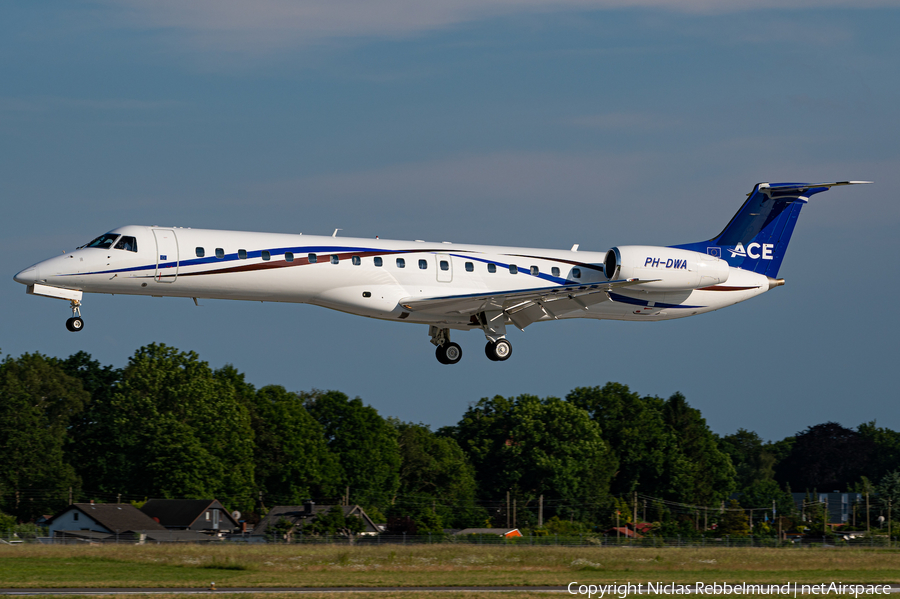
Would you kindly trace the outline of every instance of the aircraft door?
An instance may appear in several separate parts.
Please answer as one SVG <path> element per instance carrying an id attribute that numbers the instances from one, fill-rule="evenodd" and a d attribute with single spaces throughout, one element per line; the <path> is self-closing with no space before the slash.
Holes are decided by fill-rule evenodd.
<path id="1" fill-rule="evenodd" d="M 170 229 L 153 229 L 154 236 L 156 241 L 157 251 L 157 260 L 155 276 L 155 280 L 160 283 L 173 283 L 177 279 L 179 263 L 179 256 L 177 239 L 174 230 Z"/>
<path id="2" fill-rule="evenodd" d="M 436 254 L 437 278 L 437 282 L 452 282 L 452 263 L 451 256 L 447 254 Z"/>

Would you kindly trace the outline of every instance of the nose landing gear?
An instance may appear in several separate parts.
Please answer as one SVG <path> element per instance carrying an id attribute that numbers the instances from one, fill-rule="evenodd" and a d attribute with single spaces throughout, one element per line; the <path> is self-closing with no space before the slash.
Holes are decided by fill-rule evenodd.
<path id="1" fill-rule="evenodd" d="M 84 322 L 81 317 L 80 310 L 81 301 L 77 300 L 70 300 L 73 316 L 66 321 L 66 328 L 71 332 L 78 332 L 82 330 L 84 326 Z"/>

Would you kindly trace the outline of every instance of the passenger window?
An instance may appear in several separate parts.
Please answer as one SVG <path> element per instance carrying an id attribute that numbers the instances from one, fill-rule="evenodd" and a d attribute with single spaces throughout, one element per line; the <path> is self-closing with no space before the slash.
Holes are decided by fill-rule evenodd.
<path id="1" fill-rule="evenodd" d="M 538 267 L 536 266 L 531 266 L 530 269 L 530 274 L 533 276 L 538 276 L 540 272 Z"/>
<path id="2" fill-rule="evenodd" d="M 264 249 L 261 253 L 262 260 L 266 261 L 270 260 L 270 252 L 265 250 Z"/>
<path id="3" fill-rule="evenodd" d="M 205 251 L 203 247 L 196 247 L 195 252 L 197 257 L 202 259 L 205 255 Z"/>
<path id="4" fill-rule="evenodd" d="M 238 252 L 238 258 L 243 260 L 247 258 L 247 251 L 244 249 L 239 249 Z"/>
<path id="5" fill-rule="evenodd" d="M 581 278 L 581 272 L 580 268 L 573 268 L 572 271 L 572 276 L 575 278 Z"/>
<path id="6" fill-rule="evenodd" d="M 419 261 L 418 259 L 418 264 L 419 268 L 423 270 L 427 269 L 427 261 L 424 259 L 420 259 Z"/>
<path id="7" fill-rule="evenodd" d="M 492 263 L 489 263 L 487 266 L 488 272 L 491 273 L 496 273 L 496 265 Z"/>
<path id="8" fill-rule="evenodd" d="M 223 259 L 224 257 L 224 250 L 221 248 L 216 248 L 215 253 L 216 257 L 219 259 Z"/>
<path id="9" fill-rule="evenodd" d="M 331 264 L 338 264 L 339 262 L 339 256 L 337 255 L 331 255 L 330 260 Z"/>
<path id="10" fill-rule="evenodd" d="M 315 263 L 317 262 L 317 258 L 316 254 L 311 253 L 309 254 L 308 255 L 308 260 L 310 264 Z"/>
<path id="11" fill-rule="evenodd" d="M 560 273 L 560 269 L 557 267 L 552 267 L 551 272 L 553 277 L 559 277 Z"/>
<path id="12" fill-rule="evenodd" d="M 137 252 L 137 246 L 136 239 L 131 236 L 122 236 L 115 246 L 115 249 L 126 250 L 126 251 Z"/>
<path id="13" fill-rule="evenodd" d="M 440 269 L 443 271 L 448 271 L 450 267 L 449 262 L 446 260 L 441 260 L 440 263 Z"/>
<path id="14" fill-rule="evenodd" d="M 361 264 L 361 260 L 360 256 L 353 255 L 351 260 L 352 264 L 356 266 L 362 265 Z"/>
<path id="15" fill-rule="evenodd" d="M 474 270 L 474 264 L 471 262 L 466 262 L 465 265 L 465 270 L 468 272 L 473 272 Z"/>
<path id="16" fill-rule="evenodd" d="M 510 264 L 509 266 L 509 270 L 510 274 L 517 274 L 518 272 L 518 270 L 517 265 L 513 264 Z"/>
<path id="17" fill-rule="evenodd" d="M 405 260 L 402 258 L 397 258 L 396 261 L 396 266 L 399 268 L 405 268 Z"/>
<path id="18" fill-rule="evenodd" d="M 291 252 L 286 252 L 284 255 L 286 263 L 287 262 L 293 262 L 294 258 L 294 254 Z"/>
<path id="19" fill-rule="evenodd" d="M 375 257 L 374 260 L 374 265 L 377 267 L 382 267 L 383 265 L 383 259 L 380 257 Z"/>

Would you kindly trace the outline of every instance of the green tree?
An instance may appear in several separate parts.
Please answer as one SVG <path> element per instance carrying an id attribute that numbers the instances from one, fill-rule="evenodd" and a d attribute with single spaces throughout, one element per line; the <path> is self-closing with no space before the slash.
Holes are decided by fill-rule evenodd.
<path id="1" fill-rule="evenodd" d="M 194 352 L 184 352 L 159 344 L 152 344 L 136 350 L 107 401 L 94 406 L 95 420 L 84 427 L 81 442 L 90 444 L 91 452 L 82 447 L 79 454 L 89 457 L 84 469 L 97 473 L 97 488 L 103 492 L 172 498 L 217 498 L 244 511 L 251 507 L 254 487 L 253 437 L 248 410 L 238 399 L 235 388 L 226 380 L 216 377 L 206 362 L 201 361 Z"/>
<path id="2" fill-rule="evenodd" d="M 725 512 L 719 519 L 717 531 L 720 535 L 741 536 L 746 536 L 750 534 L 749 519 L 744 510 L 737 500 L 732 499 L 729 502 Z"/>
<path id="3" fill-rule="evenodd" d="M 523 395 L 516 398 L 486 398 L 469 408 L 455 429 L 455 436 L 475 467 L 481 495 L 484 499 L 499 500 L 509 491 L 525 506 L 544 494 L 548 517 L 554 515 L 579 519 L 594 519 L 609 506 L 608 492 L 610 480 L 616 467 L 616 458 L 602 437 L 600 428 L 583 409 L 557 398 L 540 399 L 534 396 Z"/>
<path id="4" fill-rule="evenodd" d="M 756 509 L 761 508 L 769 508 L 774 505 L 776 510 L 776 515 L 789 516 L 795 514 L 796 508 L 791 494 L 782 490 L 774 480 L 757 480 L 742 489 L 738 496 L 740 504 Z M 768 515 L 772 516 L 770 510 Z"/>
<path id="5" fill-rule="evenodd" d="M 78 487 L 78 479 L 73 469 L 67 462 L 64 451 L 69 423 L 83 408 L 90 398 L 78 380 L 66 374 L 55 361 L 38 354 L 25 354 L 18 358 L 6 357 L 0 364 L 0 499 L 0 509 L 26 522 L 43 513 L 52 512 L 65 505 L 69 487 Z"/>
<path id="6" fill-rule="evenodd" d="M 420 531 L 438 532 L 445 525 L 455 528 L 478 526 L 486 517 L 486 511 L 476 506 L 476 484 L 473 469 L 459 445 L 453 438 L 439 436 L 431 431 L 427 425 L 407 423 L 391 420 L 396 430 L 400 454 L 400 483 L 397 495 L 388 511 L 388 516 L 411 516 L 415 518 Z"/>
<path id="7" fill-rule="evenodd" d="M 131 466 L 123 455 L 106 453 L 106 436 L 115 432 L 112 428 L 111 400 L 123 371 L 110 365 L 104 366 L 84 351 L 80 351 L 57 363 L 67 374 L 79 380 L 84 390 L 90 394 L 90 400 L 82 411 L 74 415 L 70 423 L 67 442 L 67 453 L 69 461 L 84 484 L 89 495 L 95 495 L 99 492 L 115 493 L 119 490 L 107 487 L 104 483 L 117 472 L 127 471 Z"/>
<path id="8" fill-rule="evenodd" d="M 340 487 L 350 487 L 351 502 L 364 506 L 386 507 L 395 495 L 399 486 L 400 455 L 396 430 L 382 418 L 374 408 L 364 405 L 360 398 L 350 399 L 339 391 L 315 392 L 304 395 L 304 404 L 311 416 L 322 426 L 328 448 L 338 458 Z"/>
<path id="9" fill-rule="evenodd" d="M 268 504 L 300 505 L 304 500 L 336 494 L 340 474 L 336 457 L 328 449 L 321 425 L 308 413 L 300 396 L 279 386 L 266 386 L 251 396 L 250 411 L 255 440 L 254 460 L 255 464 L 255 476 L 259 490 L 263 492 Z"/>
<path id="10" fill-rule="evenodd" d="M 877 448 L 874 441 L 858 432 L 834 422 L 828 422 L 810 427 L 796 435 L 790 454 L 777 465 L 776 474 L 779 481 L 783 483 L 788 482 L 795 489 L 816 487 L 828 490 L 845 489 L 869 472 L 871 458 L 876 452 Z"/>
<path id="11" fill-rule="evenodd" d="M 872 480 L 878 480 L 896 469 L 900 463 L 900 432 L 882 427 L 877 427 L 875 420 L 857 426 L 857 430 L 861 437 L 872 444 L 875 448 L 870 458 L 866 473 L 867 477 Z"/>
<path id="12" fill-rule="evenodd" d="M 764 443 L 757 433 L 741 428 L 736 433 L 718 438 L 718 448 L 729 457 L 736 471 L 736 485 L 739 490 L 747 489 L 755 483 L 774 480 L 775 455 L 768 449 L 768 444 Z"/>
<path id="13" fill-rule="evenodd" d="M 354 515 L 345 516 L 343 509 L 339 506 L 335 506 L 325 514 L 319 515 L 309 524 L 305 525 L 303 529 L 304 534 L 314 534 L 319 535 L 326 534 L 331 535 L 340 534 L 348 536 L 358 533 L 365 530 L 365 525 L 361 518 Z"/>
<path id="14" fill-rule="evenodd" d="M 573 390 L 565 397 L 568 402 L 587 411 L 593 421 L 599 425 L 603 437 L 616 457 L 619 467 L 611 482 L 610 493 L 617 495 L 626 495 L 636 491 L 653 496 L 670 496 L 676 491 L 667 484 L 671 480 L 666 475 L 671 455 L 676 446 L 675 436 L 662 417 L 663 401 L 655 397 L 641 397 L 626 386 L 618 383 L 609 382 L 603 387 L 581 387 Z"/>
<path id="15" fill-rule="evenodd" d="M 886 508 L 890 504 L 893 509 L 900 509 L 900 471 L 895 471 L 885 474 L 881 479 L 875 489 L 879 500 L 880 504 Z"/>
<path id="16" fill-rule="evenodd" d="M 709 506 L 717 504 L 729 497 L 734 488 L 735 471 L 728 456 L 719 450 L 715 436 L 707 425 L 699 410 L 691 408 L 682 394 L 676 392 L 663 405 L 663 419 L 676 436 L 676 452 L 673 452 L 668 471 L 672 473 L 671 487 L 676 490 L 676 497 L 682 502 Z"/>

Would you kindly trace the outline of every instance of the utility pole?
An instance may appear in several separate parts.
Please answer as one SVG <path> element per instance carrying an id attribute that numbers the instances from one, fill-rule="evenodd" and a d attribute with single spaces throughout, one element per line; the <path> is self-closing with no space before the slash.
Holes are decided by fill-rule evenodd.
<path id="1" fill-rule="evenodd" d="M 619 510 L 617 508 L 616 513 L 616 524 L 617 536 L 617 540 L 619 540 L 620 536 L 619 516 L 620 514 Z"/>
<path id="2" fill-rule="evenodd" d="M 708 531 L 708 507 L 704 507 L 704 531 Z"/>
<path id="3" fill-rule="evenodd" d="M 517 515 L 516 498 L 513 498 L 513 528 L 517 528 Z"/>
<path id="4" fill-rule="evenodd" d="M 508 530 L 510 527 L 510 493 L 511 492 L 507 491 L 506 498 L 506 524 Z"/>
<path id="5" fill-rule="evenodd" d="M 349 506 L 350 491 L 350 487 L 346 485 L 345 497 L 345 501 L 344 505 Z"/>
<path id="6" fill-rule="evenodd" d="M 823 539 L 824 539 L 828 524 L 828 497 L 826 493 L 824 501 L 823 524 Z"/>
<path id="7" fill-rule="evenodd" d="M 888 548 L 892 547 L 891 546 L 891 513 L 892 501 L 890 497 L 888 500 Z"/>
<path id="8" fill-rule="evenodd" d="M 68 500 L 68 504 L 71 505 L 72 505 L 73 501 L 73 496 L 72 498 L 73 493 L 71 485 L 69 488 Z"/>
<path id="9" fill-rule="evenodd" d="M 871 533 L 870 532 L 870 515 L 869 508 L 870 510 L 869 503 L 869 491 L 867 485 L 866 492 L 866 514 L 867 534 Z"/>
<path id="10" fill-rule="evenodd" d="M 637 495 L 636 490 L 633 493 L 633 527 L 636 532 L 637 529 L 638 516 L 637 501 Z"/>
<path id="11" fill-rule="evenodd" d="M 539 528 L 543 526 L 543 495 L 542 493 L 539 497 L 539 501 L 538 522 L 538 526 Z"/>
<path id="12" fill-rule="evenodd" d="M 647 499 L 643 500 L 643 517 L 642 519 L 645 523 L 647 520 Z"/>

